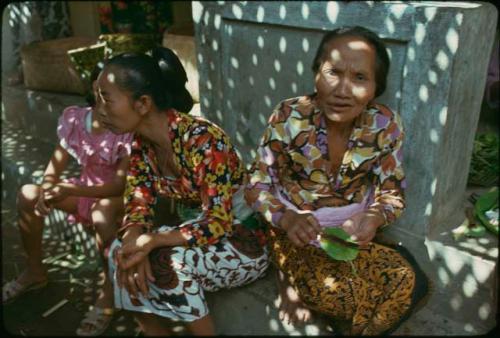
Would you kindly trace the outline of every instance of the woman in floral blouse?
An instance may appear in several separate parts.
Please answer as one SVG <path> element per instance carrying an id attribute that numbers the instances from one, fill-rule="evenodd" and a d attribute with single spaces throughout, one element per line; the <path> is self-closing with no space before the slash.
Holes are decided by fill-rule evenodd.
<path id="1" fill-rule="evenodd" d="M 125 54 L 109 60 L 97 80 L 98 106 L 104 125 L 116 134 L 135 131 L 125 194 L 125 214 L 118 238 L 110 249 L 110 270 L 115 283 L 115 306 L 132 311 L 146 335 L 169 335 L 162 318 L 185 322 L 194 335 L 215 334 L 203 292 L 240 286 L 251 282 L 261 277 L 268 265 L 267 252 L 258 232 L 247 226 L 254 223 L 253 212 L 244 202 L 245 171 L 241 162 L 224 131 L 209 121 L 182 113 L 191 110 L 193 102 L 185 87 L 187 76 L 179 60 L 171 50 L 164 48 L 155 48 L 151 55 Z M 153 222 L 153 208 L 160 195 L 183 201 L 184 205 L 200 205 L 200 213 L 179 224 L 171 224 L 158 227 Z"/>
<path id="2" fill-rule="evenodd" d="M 377 231 L 399 217 L 405 206 L 404 196 L 405 180 L 402 164 L 403 125 L 400 116 L 385 106 L 373 101 L 385 91 L 389 60 L 384 44 L 372 31 L 359 27 L 337 29 L 325 35 L 319 47 L 313 64 L 316 92 L 311 95 L 284 100 L 275 108 L 261 141 L 251 172 L 246 194 L 247 202 L 269 222 L 270 259 L 279 269 L 278 281 L 280 292 L 280 318 L 290 322 L 309 321 L 312 310 L 334 317 L 338 330 L 345 334 L 366 335 L 387 333 L 395 328 L 425 291 L 426 283 L 420 288 L 420 279 L 426 280 L 407 251 L 372 242 Z M 331 225 L 340 226 L 362 249 L 353 261 L 354 271 L 348 262 L 332 259 L 315 244 L 327 222 Z"/>

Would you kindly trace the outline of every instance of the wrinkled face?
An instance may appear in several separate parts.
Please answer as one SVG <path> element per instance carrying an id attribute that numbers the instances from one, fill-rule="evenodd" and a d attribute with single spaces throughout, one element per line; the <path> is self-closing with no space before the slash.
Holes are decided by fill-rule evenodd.
<path id="1" fill-rule="evenodd" d="M 369 102 L 375 97 L 376 84 L 375 79 L 375 71 L 376 53 L 374 47 L 362 38 L 349 36 L 342 36 L 336 38 L 328 43 L 324 59 L 315 77 L 315 85 L 317 93 L 316 99 L 319 109 L 324 113 L 326 118 L 333 122 L 348 122 L 353 120 L 364 111 Z"/>
<path id="2" fill-rule="evenodd" d="M 99 119 L 103 126 L 111 131 L 115 134 L 121 134 L 135 131 L 142 119 L 137 109 L 130 93 L 120 88 L 116 83 L 116 74 L 113 70 L 113 67 L 103 69 L 94 84 L 94 94 L 96 98 L 96 109 Z"/>

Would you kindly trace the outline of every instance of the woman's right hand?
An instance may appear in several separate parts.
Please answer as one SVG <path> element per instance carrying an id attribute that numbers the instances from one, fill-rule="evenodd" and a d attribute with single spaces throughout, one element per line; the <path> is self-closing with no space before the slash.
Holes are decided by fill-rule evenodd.
<path id="1" fill-rule="evenodd" d="M 142 293 L 145 298 L 149 294 L 148 281 L 154 282 L 155 279 L 152 272 L 148 254 L 152 248 L 150 234 L 142 234 L 131 229 L 131 231 L 127 231 L 122 238 L 122 248 L 118 249 L 117 256 L 117 282 L 120 287 L 125 287 L 131 296 L 137 298 L 138 292 Z"/>
<path id="2" fill-rule="evenodd" d="M 43 188 L 40 188 L 39 198 L 38 199 L 36 203 L 35 202 L 34 211 L 35 215 L 40 216 L 38 217 L 43 217 L 47 216 L 50 212 L 51 211 L 51 207 L 50 207 L 45 199 L 45 195 L 44 190 Z"/>
<path id="3" fill-rule="evenodd" d="M 289 239 L 297 246 L 302 247 L 308 244 L 312 240 L 316 240 L 318 235 L 322 231 L 319 223 L 312 213 L 298 213 L 292 210 L 287 209 L 279 221 L 279 226 L 286 231 Z"/>

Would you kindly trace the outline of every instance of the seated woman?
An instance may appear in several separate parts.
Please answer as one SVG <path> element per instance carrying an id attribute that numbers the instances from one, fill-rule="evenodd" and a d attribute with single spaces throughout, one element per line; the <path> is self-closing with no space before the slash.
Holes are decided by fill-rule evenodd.
<path id="1" fill-rule="evenodd" d="M 182 113 L 191 110 L 193 100 L 185 88 L 187 79 L 185 71 L 176 55 L 167 48 L 155 48 L 150 55 L 124 54 L 108 60 L 97 80 L 98 101 L 102 120 L 105 126 L 116 134 L 135 132 L 125 193 L 125 215 L 117 237 L 110 250 L 110 270 L 115 288 L 115 307 L 133 311 L 145 335 L 168 335 L 168 328 L 163 318 L 186 322 L 189 330 L 196 335 L 214 335 L 213 323 L 205 299 L 204 292 L 240 286 L 254 281 L 263 275 L 268 265 L 267 250 L 255 231 L 243 224 L 254 224 L 253 212 L 244 202 L 245 171 L 241 161 L 223 130 L 210 121 Z M 200 204 L 203 211 L 196 217 L 179 224 L 171 224 L 160 227 L 153 224 L 153 208 L 159 195 L 184 201 L 185 205 Z"/>
<path id="2" fill-rule="evenodd" d="M 312 68 L 315 74 L 315 94 L 283 100 L 274 110 L 257 152 L 257 156 L 250 172 L 250 177 L 245 196 L 250 205 L 270 223 L 268 234 L 271 261 L 279 268 L 280 318 L 292 322 L 310 320 L 311 309 L 333 317 L 343 334 L 362 335 L 382 334 L 392 331 L 426 290 L 426 280 L 412 258 L 401 248 L 393 248 L 373 242 L 376 232 L 399 217 L 405 206 L 403 191 L 405 183 L 402 161 L 403 128 L 400 116 L 382 104 L 375 103 L 374 99 L 384 92 L 390 62 L 385 46 L 375 33 L 361 27 L 335 29 L 324 36 L 317 51 Z M 361 248 L 359 255 L 352 261 L 356 274 L 348 262 L 332 259 L 319 247 L 312 245 L 322 232 L 322 227 L 333 223 L 342 227 Z"/>

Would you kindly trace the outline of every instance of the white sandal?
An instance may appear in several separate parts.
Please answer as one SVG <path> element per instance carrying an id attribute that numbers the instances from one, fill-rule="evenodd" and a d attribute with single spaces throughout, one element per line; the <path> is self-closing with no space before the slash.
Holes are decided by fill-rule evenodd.
<path id="1" fill-rule="evenodd" d="M 28 292 L 43 288 L 48 285 L 48 279 L 41 282 L 36 282 L 26 285 L 21 284 L 15 279 L 7 283 L 2 287 L 2 304 L 5 305 L 9 304 L 22 295 Z"/>
<path id="2" fill-rule="evenodd" d="M 89 311 L 85 315 L 85 317 L 80 324 L 80 326 L 75 333 L 79 336 L 98 336 L 105 332 L 112 320 L 115 312 L 114 308 L 103 308 L 92 306 Z M 89 324 L 94 328 L 89 330 L 87 329 L 83 329 L 84 324 Z"/>

